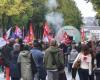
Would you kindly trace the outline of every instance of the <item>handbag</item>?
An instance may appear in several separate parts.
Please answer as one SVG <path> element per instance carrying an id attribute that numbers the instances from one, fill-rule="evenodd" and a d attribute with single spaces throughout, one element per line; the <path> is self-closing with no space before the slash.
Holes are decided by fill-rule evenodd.
<path id="1" fill-rule="evenodd" d="M 79 58 L 75 63 L 73 67 L 73 68 L 77 69 L 80 68 L 81 62 L 81 60 Z"/>

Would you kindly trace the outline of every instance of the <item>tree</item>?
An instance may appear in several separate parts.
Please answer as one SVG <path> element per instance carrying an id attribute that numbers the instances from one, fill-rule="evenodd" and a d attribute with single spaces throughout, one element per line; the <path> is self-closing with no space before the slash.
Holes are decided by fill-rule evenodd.
<path id="1" fill-rule="evenodd" d="M 94 8 L 98 13 L 97 12 L 97 16 L 100 20 L 100 0 L 91 0 L 91 1 L 93 4 Z"/>
<path id="2" fill-rule="evenodd" d="M 30 19 L 32 22 L 33 22 L 36 30 L 35 29 L 36 33 L 36 37 L 37 35 L 41 35 L 37 33 L 41 32 L 39 28 L 42 26 L 45 19 L 45 15 L 44 17 L 46 10 L 45 5 L 45 1 L 48 1 L 46 0 L 1 0 L 0 3 L 0 11 L 3 11 L 1 12 L 0 13 L 0 23 L 1 21 L 0 25 L 4 28 L 2 29 L 8 28 L 12 26 L 15 26 L 17 24 L 20 26 L 29 26 Z"/>
<path id="3" fill-rule="evenodd" d="M 63 13 L 64 17 L 64 20 L 65 24 L 70 25 L 72 25 L 78 28 L 79 28 L 82 23 L 82 20 L 81 15 L 79 10 L 76 6 L 75 2 L 72 0 L 57 0 L 59 5 L 58 7 L 58 11 L 62 13 Z"/>
<path id="4" fill-rule="evenodd" d="M 99 25 L 100 23 L 100 0 L 91 0 L 93 4 L 94 8 L 97 12 L 97 16 L 96 16 L 99 20 Z"/>
<path id="5" fill-rule="evenodd" d="M 43 31 L 42 28 L 43 24 L 45 21 L 45 15 L 47 11 L 47 7 L 46 9 L 45 4 L 47 0 L 33 0 L 33 10 L 32 21 L 34 25 L 36 38 L 41 38 L 42 36 Z"/>
<path id="6" fill-rule="evenodd" d="M 1 0 L 0 3 L 0 13 L 1 27 L 2 25 L 4 29 L 5 27 L 6 26 L 11 23 L 12 25 L 13 20 L 11 19 L 15 19 L 16 16 L 17 18 L 20 17 L 20 19 L 24 19 L 22 17 L 27 14 L 26 12 L 30 10 L 32 11 L 32 0 L 27 0 L 29 1 L 25 0 Z M 11 24 L 10 26 L 12 26 Z M 17 24 L 17 23 L 16 22 L 16 24 Z"/>

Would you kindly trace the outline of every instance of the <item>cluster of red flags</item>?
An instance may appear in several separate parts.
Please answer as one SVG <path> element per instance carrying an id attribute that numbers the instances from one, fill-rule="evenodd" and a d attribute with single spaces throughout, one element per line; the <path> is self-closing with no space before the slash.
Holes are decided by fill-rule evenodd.
<path id="1" fill-rule="evenodd" d="M 24 34 L 23 36 L 24 32 L 22 32 L 22 31 L 16 24 L 14 32 L 12 32 L 12 27 L 5 33 L 3 35 L 3 39 L 8 43 L 9 42 L 9 38 L 14 38 L 15 39 L 19 38 L 23 38 Z M 27 34 L 24 39 L 25 43 L 28 43 L 33 42 L 34 38 L 34 33 L 32 23 L 30 23 L 29 30 Z M 12 33 L 12 34 L 11 35 L 11 33 Z"/>
<path id="2" fill-rule="evenodd" d="M 45 42 L 49 42 L 54 38 L 52 34 L 51 35 L 52 32 L 50 28 L 51 27 L 49 27 L 47 22 L 46 21 L 43 27 L 43 41 Z M 34 38 L 35 39 L 33 26 L 32 23 L 30 23 L 29 30 L 27 34 L 24 38 L 24 42 L 27 43 L 33 42 Z M 64 32 L 63 35 L 62 42 L 66 44 L 70 43 L 71 41 L 70 36 L 66 33 L 68 32 Z M 21 29 L 17 26 L 15 28 L 15 32 L 14 33 L 17 37 L 21 38 L 23 35 L 23 33 Z M 7 34 L 3 35 L 3 39 L 6 41 L 8 41 L 10 34 L 12 28 L 11 28 L 5 33 Z M 81 29 L 81 39 L 83 43 L 85 39 L 85 33 L 82 27 Z"/>
<path id="3" fill-rule="evenodd" d="M 15 38 L 16 40 L 16 36 L 18 38 L 23 38 L 23 35 L 24 37 L 24 41 L 25 43 L 29 43 L 33 42 L 34 38 L 35 39 L 33 26 L 32 23 L 30 23 L 29 30 L 27 34 L 26 35 L 25 37 L 24 35 L 24 31 L 23 33 L 22 31 L 16 24 L 15 29 L 15 30 L 16 31 L 12 32 L 12 36 L 11 34 L 12 28 L 11 28 L 3 35 L 3 39 L 7 42 L 9 41 L 9 36 L 11 38 Z M 50 42 L 53 37 L 54 36 L 50 35 L 51 31 L 49 27 L 47 22 L 46 22 L 43 27 L 43 41 L 46 42 Z"/>

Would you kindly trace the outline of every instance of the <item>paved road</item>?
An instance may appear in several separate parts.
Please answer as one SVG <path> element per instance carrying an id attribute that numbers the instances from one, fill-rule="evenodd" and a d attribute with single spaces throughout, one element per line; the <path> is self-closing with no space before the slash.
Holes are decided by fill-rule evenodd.
<path id="1" fill-rule="evenodd" d="M 67 80 L 71 80 L 71 74 L 67 72 L 67 68 L 65 68 L 65 71 L 67 76 Z M 0 80 L 6 80 L 4 78 L 4 74 L 2 73 L 0 73 Z M 79 78 L 77 74 L 76 80 L 79 80 Z"/>

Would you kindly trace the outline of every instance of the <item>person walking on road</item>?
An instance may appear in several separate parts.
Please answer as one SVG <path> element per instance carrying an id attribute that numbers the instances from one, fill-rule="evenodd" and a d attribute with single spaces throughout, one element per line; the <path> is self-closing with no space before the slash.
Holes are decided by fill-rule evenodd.
<path id="1" fill-rule="evenodd" d="M 16 43 L 17 44 L 14 44 L 13 48 L 14 48 L 11 55 L 10 68 L 10 70 L 11 80 L 20 80 L 21 75 L 20 74 L 20 70 L 18 66 L 17 61 L 20 51 L 20 45 Z"/>
<path id="2" fill-rule="evenodd" d="M 59 70 L 63 70 L 61 69 L 64 68 L 64 59 L 61 55 L 60 51 L 57 44 L 56 40 L 52 40 L 50 43 L 50 47 L 45 51 L 44 62 L 45 67 L 47 71 L 47 74 L 48 80 L 59 80 Z"/>
<path id="3" fill-rule="evenodd" d="M 40 43 L 37 41 L 39 40 L 34 40 L 34 44 L 33 42 L 34 48 L 33 48 L 29 51 L 32 53 L 32 57 L 34 60 L 36 65 L 37 71 L 37 72 L 34 77 L 34 80 L 46 80 L 46 72 L 44 67 L 43 60 L 44 55 L 40 49 L 40 45 L 39 47 Z"/>
<path id="4" fill-rule="evenodd" d="M 36 69 L 34 60 L 32 60 L 30 50 L 29 52 L 29 47 L 25 45 L 23 51 L 21 51 L 18 57 L 18 60 L 17 61 L 20 67 L 21 73 L 21 78 L 24 80 L 35 80 L 33 79 L 36 72 Z"/>
<path id="5" fill-rule="evenodd" d="M 75 64 L 79 59 L 80 61 L 80 67 L 78 71 L 79 71 L 79 74 L 80 80 L 89 80 L 89 75 L 91 75 L 92 71 L 92 63 L 91 65 L 92 58 L 91 54 L 89 52 L 89 48 L 85 43 L 82 47 L 82 50 L 78 55 L 73 64 L 74 67 L 75 65 Z"/>

